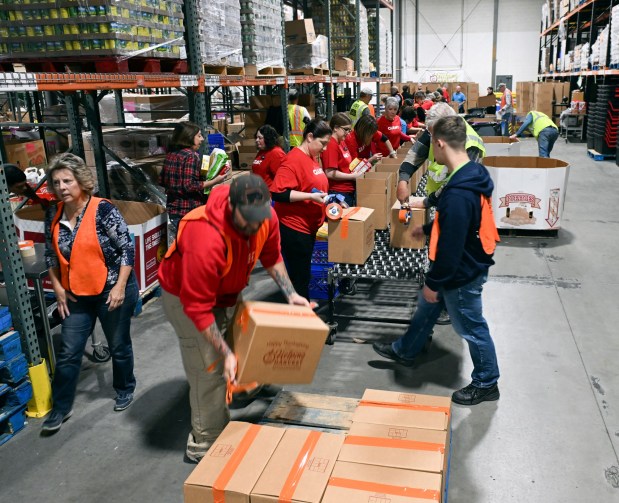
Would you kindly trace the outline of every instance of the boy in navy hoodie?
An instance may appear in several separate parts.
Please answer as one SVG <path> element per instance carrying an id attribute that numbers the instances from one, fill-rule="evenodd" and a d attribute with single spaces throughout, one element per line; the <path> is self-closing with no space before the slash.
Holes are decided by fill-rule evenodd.
<path id="1" fill-rule="evenodd" d="M 373 348 L 379 355 L 407 366 L 412 366 L 414 358 L 421 352 L 440 310 L 445 307 L 449 313 L 455 331 L 467 341 L 474 367 L 469 385 L 453 393 L 452 402 L 465 405 L 474 405 L 484 401 L 495 401 L 500 397 L 498 386 L 499 371 L 494 344 L 482 312 L 482 288 L 487 278 L 489 267 L 494 264 L 492 257 L 498 236 L 492 213 L 490 200 L 494 183 L 485 167 L 469 160 L 465 149 L 466 127 L 463 119 L 457 116 L 440 118 L 434 125 L 432 139 L 436 161 L 448 167 L 448 177 L 438 203 L 435 222 L 412 230 L 414 235 L 430 234 L 429 256 L 433 262 L 427 275 L 417 310 L 406 333 L 392 344 L 374 343 Z"/>

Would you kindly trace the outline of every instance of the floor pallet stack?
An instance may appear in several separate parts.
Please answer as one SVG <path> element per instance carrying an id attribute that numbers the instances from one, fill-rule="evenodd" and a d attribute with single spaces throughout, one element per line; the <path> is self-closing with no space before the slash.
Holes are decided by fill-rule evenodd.
<path id="1" fill-rule="evenodd" d="M 7 307 L 0 306 L 0 346 L 0 445 L 8 441 L 25 426 L 25 409 L 32 395 L 32 386 L 28 379 L 28 366 L 27 361 L 22 351 L 20 337 L 18 332 L 11 330 L 12 322 L 11 316 Z"/>
<path id="2" fill-rule="evenodd" d="M 615 85 L 599 85 L 597 95 L 597 102 L 589 104 L 588 142 L 587 149 L 594 149 L 599 155 L 613 157 L 616 155 L 617 143 L 617 134 L 619 126 L 619 88 Z"/>

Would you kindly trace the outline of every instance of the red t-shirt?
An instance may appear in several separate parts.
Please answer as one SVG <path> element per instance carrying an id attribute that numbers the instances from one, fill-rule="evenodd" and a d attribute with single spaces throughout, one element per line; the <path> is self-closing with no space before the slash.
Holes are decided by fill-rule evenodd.
<path id="1" fill-rule="evenodd" d="M 396 115 L 393 121 L 388 121 L 384 115 L 378 119 L 379 132 L 382 132 L 389 139 L 394 150 L 399 148 L 401 141 L 409 141 L 412 139 L 407 135 L 403 133 L 402 134 L 400 117 Z M 384 143 L 380 142 L 380 143 L 375 144 L 375 149 L 382 154 L 387 157 L 390 153 Z"/>
<path id="2" fill-rule="evenodd" d="M 287 155 L 277 172 L 274 180 L 272 192 L 277 193 L 292 190 L 310 193 L 314 188 L 322 192 L 328 192 L 328 180 L 323 170 L 316 160 L 306 154 L 299 148 L 294 148 Z M 310 200 L 305 200 L 292 203 L 275 202 L 275 210 L 281 223 L 290 228 L 306 234 L 314 235 L 322 224 L 324 220 L 324 205 Z"/>
<path id="3" fill-rule="evenodd" d="M 321 158 L 323 170 L 332 169 L 336 169 L 343 173 L 350 174 L 351 172 L 349 168 L 352 158 L 351 154 L 345 141 L 338 143 L 336 139 L 332 136 L 330 141 L 325 151 L 321 154 Z M 329 190 L 340 193 L 354 193 L 356 186 L 354 181 L 337 180 L 329 179 Z"/>
<path id="4" fill-rule="evenodd" d="M 259 151 L 252 165 L 252 172 L 264 179 L 270 191 L 271 189 L 275 175 L 282 162 L 286 156 L 286 153 L 278 146 L 276 146 L 271 149 L 266 151 Z"/>
<path id="5" fill-rule="evenodd" d="M 377 131 L 372 138 L 371 143 L 366 146 L 360 145 L 355 131 L 354 130 L 347 135 L 345 141 L 347 145 L 349 151 L 353 157 L 353 158 L 368 159 L 372 156 L 372 143 L 381 143 L 383 138 L 383 133 Z"/>
<path id="6" fill-rule="evenodd" d="M 425 100 L 421 105 L 423 109 L 427 111 L 428 110 L 434 105 L 434 102 L 431 100 Z"/>

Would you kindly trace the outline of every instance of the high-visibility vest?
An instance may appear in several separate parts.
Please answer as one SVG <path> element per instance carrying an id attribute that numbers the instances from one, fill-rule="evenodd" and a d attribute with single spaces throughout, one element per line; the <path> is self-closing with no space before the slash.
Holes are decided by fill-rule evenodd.
<path id="1" fill-rule="evenodd" d="M 433 149 L 433 145 L 431 145 L 428 157 L 429 164 L 428 169 L 428 174 L 426 188 L 428 194 L 435 192 L 443 185 L 446 180 L 448 175 L 448 171 L 446 166 L 437 163 L 434 158 Z M 482 154 L 481 157 L 485 157 L 486 151 L 483 140 L 472 127 L 466 122 L 466 133 L 467 135 L 465 147 L 467 149 L 474 147 L 480 150 Z"/>
<path id="2" fill-rule="evenodd" d="M 97 295 L 103 292 L 107 281 L 108 269 L 97 235 L 96 226 L 96 214 L 99 203 L 105 199 L 91 197 L 88 203 L 73 242 L 71 253 L 71 258 L 67 261 L 61 252 L 58 243 L 60 220 L 63 214 L 64 203 L 60 202 L 56 213 L 51 223 L 52 239 L 52 245 L 59 261 L 60 277 L 61 283 L 64 289 L 78 296 L 90 296 Z"/>
<path id="3" fill-rule="evenodd" d="M 368 104 L 361 100 L 356 100 L 353 104 L 349 113 L 351 119 L 353 128 L 356 123 L 362 116 L 364 111 L 368 108 Z"/>
<path id="4" fill-rule="evenodd" d="M 290 146 L 293 147 L 300 146 L 303 140 L 303 133 L 305 128 L 305 124 L 303 121 L 303 111 L 301 106 L 290 104 L 288 106 L 288 115 L 290 127 Z"/>
<path id="5" fill-rule="evenodd" d="M 533 121 L 530 128 L 532 128 L 533 136 L 537 138 L 542 130 L 548 127 L 552 127 L 558 129 L 556 125 L 546 114 L 539 112 L 535 111 L 531 111 L 530 114 L 532 115 Z"/>
<path id="6" fill-rule="evenodd" d="M 480 224 L 477 233 L 477 238 L 480 239 L 482 247 L 485 253 L 489 255 L 493 254 L 496 248 L 496 243 L 500 241 L 493 214 L 491 198 L 483 195 L 480 195 L 481 203 L 481 215 Z M 440 234 L 439 216 L 439 212 L 436 211 L 430 237 L 429 250 L 428 255 L 430 260 L 435 261 L 438 247 L 438 242 Z"/>
<path id="7" fill-rule="evenodd" d="M 222 273 L 222 277 L 227 275 L 233 264 L 234 260 L 230 237 L 225 234 L 222 230 L 216 227 L 210 220 L 206 211 L 206 206 L 200 206 L 186 214 L 179 222 L 177 234 L 175 240 L 166 253 L 164 259 L 170 258 L 177 250 L 177 244 L 188 222 L 195 221 L 205 221 L 212 225 L 221 235 L 227 247 L 226 265 Z M 255 266 L 268 237 L 269 233 L 270 222 L 267 218 L 262 224 L 258 232 L 249 238 L 249 248 L 250 256 L 252 261 L 248 270 L 247 279 L 249 281 L 249 275 Z"/>
<path id="8" fill-rule="evenodd" d="M 368 104 L 368 106 L 369 112 L 372 117 L 375 117 L 375 109 L 373 105 L 372 104 Z"/>
<path id="9" fill-rule="evenodd" d="M 501 100 L 500 107 L 502 109 L 506 106 L 507 102 L 506 98 L 508 94 L 509 94 L 511 98 L 511 92 L 507 87 L 503 93 Z M 513 106 L 513 101 L 512 101 L 510 106 Z"/>

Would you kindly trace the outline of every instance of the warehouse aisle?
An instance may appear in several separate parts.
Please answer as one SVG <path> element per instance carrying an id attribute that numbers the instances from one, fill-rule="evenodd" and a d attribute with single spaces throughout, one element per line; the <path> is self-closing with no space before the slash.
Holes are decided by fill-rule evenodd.
<path id="1" fill-rule="evenodd" d="M 594 162 L 586 156 L 585 145 L 556 143 L 554 155 L 572 163 L 563 227 L 557 239 L 506 238 L 498 249 L 484 297 L 486 314 L 496 343 L 502 376 L 500 401 L 471 407 L 454 406 L 449 503 L 556 502 L 619 502 L 619 338 L 615 337 L 618 324 L 619 272 L 615 259 L 619 245 L 619 219 L 613 207 L 619 192 L 619 168 L 612 162 Z M 40 420 L 30 420 L 28 427 L 0 449 L 0 485 L 3 501 L 47 500 L 59 502 L 168 502 L 182 502 L 182 483 L 194 466 L 182 462 L 189 421 L 188 399 L 176 339 L 157 301 L 133 322 L 138 387 L 135 403 L 126 412 L 114 413 L 110 364 L 84 363 L 74 415 L 53 438 L 39 437 Z M 369 344 L 338 343 L 326 347 L 313 385 L 289 387 L 301 391 L 359 398 L 366 387 L 446 395 L 469 382 L 470 360 L 463 341 L 448 327 L 437 327 L 431 351 L 412 369 L 401 367 L 376 356 Z M 263 271 L 255 276 L 248 296 L 261 299 L 277 291 Z M 257 400 L 249 408 L 232 411 L 235 418 L 257 420 L 269 404 Z M 522 155 L 538 151 L 533 140 L 524 141 Z"/>

